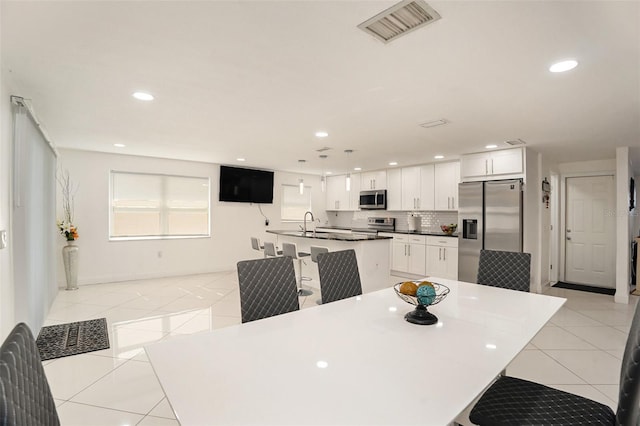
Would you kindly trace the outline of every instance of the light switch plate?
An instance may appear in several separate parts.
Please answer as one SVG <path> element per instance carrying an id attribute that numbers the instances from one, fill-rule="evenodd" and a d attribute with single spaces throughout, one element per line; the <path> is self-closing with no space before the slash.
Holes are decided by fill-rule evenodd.
<path id="1" fill-rule="evenodd" d="M 2 249 L 6 248 L 7 244 L 7 231 L 5 230 L 0 230 L 0 249 Z"/>

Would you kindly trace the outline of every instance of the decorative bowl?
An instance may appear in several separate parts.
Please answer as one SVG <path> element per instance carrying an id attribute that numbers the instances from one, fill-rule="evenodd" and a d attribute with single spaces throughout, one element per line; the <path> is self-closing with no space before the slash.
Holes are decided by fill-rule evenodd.
<path id="1" fill-rule="evenodd" d="M 437 317 L 428 311 L 427 307 L 441 302 L 449 294 L 450 290 L 448 287 L 442 284 L 431 282 L 434 292 L 425 296 L 424 294 L 419 294 L 415 296 L 404 294 L 400 292 L 400 286 L 404 283 L 397 283 L 393 288 L 398 297 L 407 303 L 416 306 L 415 310 L 410 312 L 405 315 L 405 319 L 410 323 L 422 325 L 429 325 L 437 323 L 438 321 Z M 417 286 L 424 281 L 413 281 Z M 424 293 L 419 291 L 418 293 Z"/>
<path id="2" fill-rule="evenodd" d="M 451 235 L 456 232 L 457 228 L 457 224 L 451 224 L 447 225 L 442 225 L 440 226 L 442 231 L 446 234 L 449 235 Z"/>

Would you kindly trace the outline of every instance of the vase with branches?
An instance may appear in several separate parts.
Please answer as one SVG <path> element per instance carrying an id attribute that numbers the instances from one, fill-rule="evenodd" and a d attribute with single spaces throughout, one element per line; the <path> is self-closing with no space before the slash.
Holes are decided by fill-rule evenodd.
<path id="1" fill-rule="evenodd" d="M 68 171 L 63 171 L 58 174 L 57 180 L 61 190 L 63 214 L 63 219 L 57 221 L 57 224 L 60 234 L 64 236 L 67 241 L 74 241 L 79 238 L 78 229 L 73 223 L 74 221 L 74 199 L 77 188 L 70 179 Z"/>

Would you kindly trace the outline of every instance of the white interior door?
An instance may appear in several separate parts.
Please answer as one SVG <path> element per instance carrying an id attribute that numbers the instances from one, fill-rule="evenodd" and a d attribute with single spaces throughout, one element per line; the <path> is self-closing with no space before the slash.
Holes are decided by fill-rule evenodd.
<path id="1" fill-rule="evenodd" d="M 615 288 L 614 271 L 615 233 L 614 196 L 615 189 L 614 176 L 597 176 L 593 177 L 574 177 L 566 179 L 567 199 L 566 210 L 565 243 L 565 281 L 602 287 Z"/>

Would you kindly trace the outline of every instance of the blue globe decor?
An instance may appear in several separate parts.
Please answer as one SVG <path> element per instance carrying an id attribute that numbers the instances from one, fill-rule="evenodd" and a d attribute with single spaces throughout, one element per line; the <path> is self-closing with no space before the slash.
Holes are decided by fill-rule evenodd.
<path id="1" fill-rule="evenodd" d="M 433 304 L 436 296 L 436 292 L 433 286 L 429 285 L 423 285 L 418 287 L 416 294 L 418 301 L 421 305 L 429 305 Z"/>
<path id="2" fill-rule="evenodd" d="M 405 320 L 413 324 L 424 325 L 430 325 L 438 323 L 438 318 L 427 310 L 427 307 L 435 305 L 442 301 L 446 297 L 450 291 L 448 287 L 442 284 L 431 282 L 427 284 L 423 281 L 412 281 L 418 286 L 415 296 L 402 293 L 400 289 L 403 283 L 396 284 L 393 288 L 398 297 L 407 303 L 415 306 L 415 309 L 404 316 Z"/>

